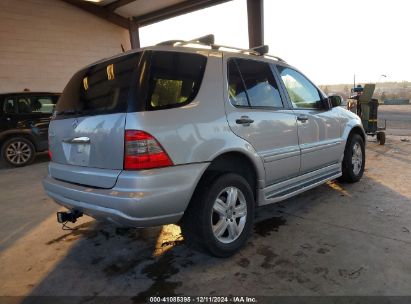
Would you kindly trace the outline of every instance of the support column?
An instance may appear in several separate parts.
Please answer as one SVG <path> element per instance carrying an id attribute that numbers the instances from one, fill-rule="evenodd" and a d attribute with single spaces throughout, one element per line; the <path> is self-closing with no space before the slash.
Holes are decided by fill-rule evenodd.
<path id="1" fill-rule="evenodd" d="M 129 32 L 130 38 L 131 48 L 134 49 L 140 48 L 139 29 L 139 26 L 137 22 L 132 20 L 131 19 L 129 26 Z"/>
<path id="2" fill-rule="evenodd" d="M 264 44 L 264 15 L 263 0 L 247 0 L 247 7 L 248 23 L 249 45 L 250 48 L 262 45 Z"/>

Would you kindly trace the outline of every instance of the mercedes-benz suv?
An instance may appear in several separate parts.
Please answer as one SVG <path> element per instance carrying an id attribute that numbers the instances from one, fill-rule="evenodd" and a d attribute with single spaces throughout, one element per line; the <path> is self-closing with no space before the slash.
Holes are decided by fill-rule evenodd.
<path id="1" fill-rule="evenodd" d="M 70 220 L 84 213 L 98 219 L 107 220 L 121 226 L 143 227 L 177 223 L 181 225 L 184 238 L 188 243 L 200 245 L 216 256 L 229 256 L 244 245 L 253 227 L 255 208 L 280 201 L 336 178 L 340 178 L 348 182 L 356 182 L 362 177 L 365 163 L 365 135 L 359 117 L 340 107 L 340 96 L 328 97 L 302 73 L 279 58 L 267 55 L 264 47 L 250 50 L 222 47 L 199 40 L 189 42 L 175 41 L 132 51 L 89 65 L 75 74 L 67 85 L 56 107 L 56 112 L 49 129 L 50 162 L 48 175 L 44 181 L 45 190 L 56 202 L 73 212 L 64 220 Z"/>

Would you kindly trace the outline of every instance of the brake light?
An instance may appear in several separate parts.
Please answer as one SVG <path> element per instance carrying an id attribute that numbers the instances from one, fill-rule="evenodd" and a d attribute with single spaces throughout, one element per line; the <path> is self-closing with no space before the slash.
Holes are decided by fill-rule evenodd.
<path id="1" fill-rule="evenodd" d="M 135 170 L 150 169 L 171 166 L 173 165 L 172 161 L 162 147 L 155 138 L 146 132 L 134 130 L 126 130 L 125 135 L 124 170 Z"/>

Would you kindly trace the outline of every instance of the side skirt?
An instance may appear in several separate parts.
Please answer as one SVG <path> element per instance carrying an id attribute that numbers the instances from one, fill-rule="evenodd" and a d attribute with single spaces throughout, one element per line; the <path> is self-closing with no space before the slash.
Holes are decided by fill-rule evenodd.
<path id="1" fill-rule="evenodd" d="M 284 200 L 320 185 L 330 180 L 336 179 L 342 175 L 341 168 L 341 164 L 337 163 L 326 167 L 279 183 L 269 186 L 264 189 L 259 189 L 259 197 L 261 198 L 258 205 L 261 206 L 269 204 L 278 202 Z"/>

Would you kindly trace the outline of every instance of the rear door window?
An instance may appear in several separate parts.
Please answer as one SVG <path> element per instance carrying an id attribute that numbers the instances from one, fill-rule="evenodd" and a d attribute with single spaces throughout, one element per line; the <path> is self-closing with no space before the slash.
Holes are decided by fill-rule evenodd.
<path id="1" fill-rule="evenodd" d="M 58 98 L 57 97 L 47 96 L 39 96 L 41 97 L 36 97 L 32 98 L 31 106 L 32 112 L 37 113 L 51 114 L 53 111 Z"/>
<path id="2" fill-rule="evenodd" d="M 49 95 L 51 96 L 44 95 L 41 96 L 18 96 L 11 98 L 6 99 L 3 108 L 3 112 L 10 114 L 37 114 L 35 113 L 44 114 L 51 114 L 53 111 L 59 95 Z"/>
<path id="3" fill-rule="evenodd" d="M 276 82 L 269 64 L 265 62 L 237 58 L 229 60 L 229 89 L 230 101 L 236 106 L 244 106 L 243 90 L 246 89 L 246 93 L 250 107 L 260 107 L 283 108 L 283 104 L 277 83 Z M 236 65 L 239 70 L 236 71 Z M 235 94 L 235 99 L 233 94 Z"/>
<path id="4" fill-rule="evenodd" d="M 173 52 L 152 51 L 148 85 L 148 102 L 147 100 L 148 109 L 153 110 L 171 108 L 181 106 L 187 104 L 193 100 L 197 94 L 201 84 L 207 60 L 205 56 L 197 54 Z"/>
<path id="5" fill-rule="evenodd" d="M 21 114 L 29 114 L 32 112 L 31 105 L 31 99 L 28 97 L 18 97 L 17 100 L 17 105 L 18 113 Z"/>
<path id="6" fill-rule="evenodd" d="M 234 106 L 241 107 L 250 106 L 244 83 L 235 60 L 230 60 L 228 64 L 228 74 L 229 84 L 228 93 L 230 101 Z"/>
<path id="7" fill-rule="evenodd" d="M 65 88 L 56 108 L 57 116 L 78 115 L 90 115 L 126 112 L 128 96 L 130 87 L 133 82 L 137 82 L 136 75 L 137 67 L 142 53 L 133 53 L 128 55 L 120 57 L 91 66 L 76 73 L 69 82 Z"/>

